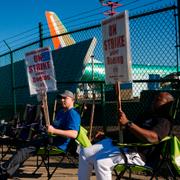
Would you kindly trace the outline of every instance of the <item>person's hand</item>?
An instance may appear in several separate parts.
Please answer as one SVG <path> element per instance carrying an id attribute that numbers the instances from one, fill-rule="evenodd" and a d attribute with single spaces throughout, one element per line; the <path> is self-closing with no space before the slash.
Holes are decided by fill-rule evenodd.
<path id="1" fill-rule="evenodd" d="M 52 126 L 50 125 L 47 127 L 48 133 L 53 134 L 54 133 L 54 129 L 56 129 Z"/>
<path id="2" fill-rule="evenodd" d="M 98 142 L 104 138 L 105 137 L 105 133 L 102 131 L 98 130 L 95 135 L 93 139 L 91 141 L 93 144 Z"/>
<path id="3" fill-rule="evenodd" d="M 129 120 L 127 118 L 125 114 L 122 110 L 119 110 L 119 121 L 120 125 L 124 126 L 125 125 L 127 124 Z"/>
<path id="4" fill-rule="evenodd" d="M 95 139 L 100 139 L 104 136 L 104 132 L 100 131 L 98 131 L 95 136 Z"/>

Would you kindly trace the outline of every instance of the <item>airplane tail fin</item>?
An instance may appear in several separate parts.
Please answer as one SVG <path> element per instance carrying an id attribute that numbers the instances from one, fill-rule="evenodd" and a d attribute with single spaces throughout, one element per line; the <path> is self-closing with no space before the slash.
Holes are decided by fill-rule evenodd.
<path id="1" fill-rule="evenodd" d="M 63 24 L 55 13 L 50 11 L 46 11 L 46 13 L 45 13 L 47 21 L 51 36 L 59 35 L 67 32 L 67 30 Z M 62 35 L 64 36 L 59 36 L 52 38 L 52 40 L 54 45 L 54 49 L 56 49 L 60 48 L 74 44 L 75 44 L 75 40 L 69 35 Z"/>

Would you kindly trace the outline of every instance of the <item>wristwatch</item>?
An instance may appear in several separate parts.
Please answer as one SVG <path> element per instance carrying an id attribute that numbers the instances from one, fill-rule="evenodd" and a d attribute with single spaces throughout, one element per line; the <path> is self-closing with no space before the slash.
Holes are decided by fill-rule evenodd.
<path id="1" fill-rule="evenodd" d="M 131 127 L 133 124 L 133 122 L 129 120 L 126 124 L 126 127 Z"/>

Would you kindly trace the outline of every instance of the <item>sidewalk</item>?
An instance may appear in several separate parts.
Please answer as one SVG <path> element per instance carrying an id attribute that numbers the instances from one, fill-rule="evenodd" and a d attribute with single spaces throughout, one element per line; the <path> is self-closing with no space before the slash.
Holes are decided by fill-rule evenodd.
<path id="1" fill-rule="evenodd" d="M 43 164 L 35 174 L 31 174 L 35 171 L 36 167 L 36 157 L 32 157 L 28 159 L 18 171 L 14 177 L 10 179 L 28 180 L 32 180 L 36 179 L 41 180 L 47 180 L 47 172 Z M 58 167 L 51 179 L 52 180 L 78 180 L 77 175 L 78 169 L 72 166 L 74 165 L 71 164 L 66 162 L 62 162 Z M 50 170 L 52 172 L 57 162 L 55 158 L 51 157 L 51 162 L 52 162 Z M 93 180 L 97 179 L 93 175 L 91 179 Z"/>
<path id="2" fill-rule="evenodd" d="M 31 157 L 26 161 L 24 163 L 17 172 L 14 176 L 13 178 L 9 178 L 9 180 L 15 180 L 13 179 L 20 180 L 32 180 L 36 179 L 41 180 L 47 180 L 47 173 L 46 169 L 43 164 L 34 175 L 33 173 L 36 169 L 36 164 L 37 156 L 33 156 L 35 157 Z M 56 171 L 53 175 L 51 179 L 52 180 L 78 180 L 77 175 L 78 169 L 73 166 L 69 161 L 66 160 L 61 163 L 58 164 L 58 167 Z M 133 180 L 141 180 L 150 179 L 150 177 L 148 176 L 133 174 L 132 177 Z M 52 172 L 55 166 L 56 164 L 57 166 L 57 157 L 51 157 L 50 160 L 51 164 L 50 168 L 50 172 Z M 12 155 L 8 154 L 2 159 L 7 160 Z M 96 180 L 95 173 L 92 173 L 91 180 Z M 116 178 L 113 172 L 112 179 L 113 180 L 117 179 Z M 125 178 L 122 178 L 127 180 L 128 178 L 127 174 L 125 174 Z M 158 177 L 159 180 L 164 180 L 164 178 Z M 78 159 L 77 162 L 78 164 Z"/>
<path id="3" fill-rule="evenodd" d="M 43 166 L 34 174 L 32 174 L 36 168 L 36 157 L 30 157 L 32 158 L 28 159 L 18 171 L 16 175 L 12 178 L 8 179 L 11 180 L 15 179 L 18 180 L 32 180 L 36 179 L 41 180 L 47 180 L 47 172 L 44 166 Z M 52 180 L 78 180 L 77 175 L 78 169 L 72 167 L 72 164 L 66 163 L 61 163 L 56 171 L 53 175 L 51 179 Z M 140 175 L 133 175 L 133 178 L 131 179 L 138 180 L 143 180 L 148 179 L 151 177 Z M 94 173 L 92 173 L 91 180 L 96 180 Z M 112 180 L 114 180 L 116 179 L 114 174 L 113 173 Z M 164 178 L 159 177 L 159 180 L 164 180 Z M 124 179 L 128 179 L 126 175 Z M 55 161 L 53 159 L 53 161 L 55 165 Z M 52 163 L 52 167 L 54 166 Z M 51 169 L 52 171 L 52 168 Z"/>

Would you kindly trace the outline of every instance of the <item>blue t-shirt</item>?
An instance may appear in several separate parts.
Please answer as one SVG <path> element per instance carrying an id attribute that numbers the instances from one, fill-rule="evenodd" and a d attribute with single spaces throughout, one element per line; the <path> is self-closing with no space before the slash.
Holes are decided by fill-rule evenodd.
<path id="1" fill-rule="evenodd" d="M 80 127 L 80 116 L 78 112 L 73 108 L 70 109 L 66 111 L 62 110 L 61 110 L 58 112 L 56 117 L 54 121 L 53 122 L 53 127 L 58 129 L 67 130 L 74 130 L 79 131 Z M 70 143 L 70 138 L 65 137 L 61 136 L 57 136 L 53 138 L 53 144 L 59 148 L 65 151 L 67 148 L 69 141 Z"/>

